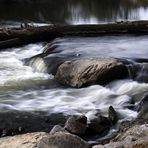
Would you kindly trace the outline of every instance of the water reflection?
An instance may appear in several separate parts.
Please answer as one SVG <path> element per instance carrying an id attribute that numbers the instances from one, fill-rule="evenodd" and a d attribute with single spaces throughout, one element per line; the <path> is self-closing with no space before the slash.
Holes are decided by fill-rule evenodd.
<path id="1" fill-rule="evenodd" d="M 146 0 L 41 0 L 43 1 L 37 0 L 21 0 L 23 1 L 15 0 L 0 0 L 0 19 L 1 23 L 7 21 L 7 23 L 12 21 L 19 22 L 27 21 L 30 22 L 54 23 L 59 24 L 64 24 L 71 23 L 69 24 L 90 23 L 94 23 L 111 22 L 123 20 L 133 20 L 148 19 L 148 1 Z"/>

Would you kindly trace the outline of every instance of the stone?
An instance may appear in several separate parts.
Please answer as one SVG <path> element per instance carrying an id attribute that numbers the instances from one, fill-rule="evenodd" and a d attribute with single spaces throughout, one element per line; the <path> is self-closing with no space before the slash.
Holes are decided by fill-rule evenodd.
<path id="1" fill-rule="evenodd" d="M 59 66 L 56 74 L 55 77 L 60 83 L 73 87 L 77 87 L 77 88 L 94 84 L 104 84 L 113 80 L 118 79 L 124 78 L 126 77 L 128 72 L 126 66 L 121 62 L 113 58 L 97 58 L 93 59 L 81 59 L 69 61 L 64 62 L 64 63 Z"/>
<path id="2" fill-rule="evenodd" d="M 64 128 L 70 132 L 77 135 L 84 135 L 86 131 L 87 125 L 87 117 L 83 116 L 72 116 L 71 118 L 70 116 L 65 124 L 65 127 Z"/>
<path id="3" fill-rule="evenodd" d="M 88 125 L 89 132 L 90 131 L 92 131 L 92 133 L 96 133 L 99 134 L 109 130 L 111 125 L 111 124 L 108 118 L 101 115 L 99 111 L 94 113 L 96 114 L 92 116 L 95 116 L 92 118 L 90 118 Z"/>
<path id="4" fill-rule="evenodd" d="M 64 128 L 59 125 L 55 125 L 50 132 L 50 134 L 54 134 L 58 132 L 67 132 L 68 133 Z"/>
<path id="5" fill-rule="evenodd" d="M 91 148 L 106 148 L 102 145 L 96 145 Z"/>
<path id="6" fill-rule="evenodd" d="M 117 123 L 118 119 L 118 116 L 116 112 L 112 106 L 110 106 L 108 110 L 108 117 L 111 122 L 113 125 Z"/>
<path id="7" fill-rule="evenodd" d="M 75 135 L 73 135 L 69 133 L 61 132 L 57 132 L 53 134 L 50 134 L 42 132 L 38 132 L 34 133 L 31 133 L 20 135 L 9 137 L 0 138 L 0 148 L 90 148 L 90 145 L 85 141 L 79 137 Z"/>
<path id="8" fill-rule="evenodd" d="M 44 137 L 49 137 L 49 134 L 48 134 L 44 132 L 38 132 L 34 133 L 30 133 L 21 135 L 11 136 L 10 138 L 10 136 L 2 138 L 0 138 L 0 148 L 36 148 L 40 140 Z"/>
<path id="9" fill-rule="evenodd" d="M 118 134 L 118 135 L 114 140 L 107 144 L 103 145 L 94 146 L 93 148 L 100 148 L 104 146 L 106 148 L 147 148 L 148 146 L 148 124 L 143 124 L 141 125 L 135 125 L 127 130 L 128 131 Z"/>
<path id="10" fill-rule="evenodd" d="M 139 112 L 138 117 L 139 120 L 140 118 L 146 121 L 148 120 L 148 94 L 145 94 L 144 96 L 135 108 L 135 110 L 137 110 Z"/>
<path id="11" fill-rule="evenodd" d="M 58 132 L 53 135 L 51 135 L 48 137 L 43 138 L 40 142 L 38 146 L 38 148 L 91 148 L 91 146 L 85 141 L 79 137 L 75 135 L 68 133 L 62 132 Z"/>

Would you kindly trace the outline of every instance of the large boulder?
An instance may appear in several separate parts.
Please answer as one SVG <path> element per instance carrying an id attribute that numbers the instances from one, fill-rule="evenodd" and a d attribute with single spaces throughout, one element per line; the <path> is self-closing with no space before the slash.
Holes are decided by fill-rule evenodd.
<path id="1" fill-rule="evenodd" d="M 42 132 L 39 132 L 35 133 L 30 133 L 22 135 L 20 135 L 9 137 L 0 138 L 0 148 L 90 148 L 90 145 L 85 141 L 79 137 L 71 134 L 70 133 L 62 132 L 56 132 L 53 134 L 49 134 Z"/>
<path id="2" fill-rule="evenodd" d="M 116 79 L 120 79 L 126 77 L 128 72 L 126 66 L 121 62 L 116 59 L 112 58 L 96 58 L 94 59 L 79 59 L 77 60 L 67 61 L 60 65 L 55 76 L 55 77 L 60 83 L 74 87 L 80 87 L 98 83 L 99 84 L 103 84 Z"/>

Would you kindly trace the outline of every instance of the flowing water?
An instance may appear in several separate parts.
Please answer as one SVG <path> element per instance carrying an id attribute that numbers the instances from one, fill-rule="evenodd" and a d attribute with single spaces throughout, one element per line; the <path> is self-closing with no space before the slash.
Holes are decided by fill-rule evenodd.
<path id="1" fill-rule="evenodd" d="M 32 111 L 45 111 L 49 113 L 79 114 L 81 113 L 86 114 L 92 110 L 100 109 L 106 116 L 108 108 L 111 105 L 115 107 L 121 115 L 121 118 L 127 118 L 131 119 L 137 117 L 137 112 L 124 107 L 131 104 L 132 98 L 148 91 L 148 83 L 139 83 L 130 79 L 123 80 L 119 80 L 112 82 L 106 86 L 95 85 L 84 88 L 79 89 L 69 88 L 64 88 L 54 82 L 54 76 L 45 72 L 46 66 L 41 59 L 35 61 L 32 67 L 24 65 L 24 59 L 31 57 L 42 52 L 44 44 L 40 43 L 38 44 L 33 44 L 18 48 L 10 49 L 6 51 L 1 52 L 0 59 L 0 77 L 1 75 L 0 84 L 0 111 L 9 110 Z M 53 53 L 48 56 L 49 59 L 54 57 L 57 58 L 63 58 L 67 59 L 67 55 L 68 57 L 75 57 L 78 53 L 80 58 L 89 57 L 98 57 L 102 56 L 111 57 L 141 58 L 146 58 L 147 53 L 148 51 L 146 47 L 148 47 L 147 36 L 139 36 L 135 37 L 131 36 L 127 36 L 123 37 L 110 36 L 111 37 L 104 37 L 82 38 L 78 37 L 72 38 L 62 38 L 56 39 L 52 43 L 58 46 Z M 138 102 L 141 98 L 138 98 L 137 101 Z M 33 67 L 39 67 L 37 69 Z M 39 72 L 36 71 L 39 69 Z"/>
<path id="2" fill-rule="evenodd" d="M 43 24 L 47 23 L 56 24 L 94 24 L 108 22 L 122 21 L 141 20 L 147 20 L 148 18 L 148 1 L 146 0 L 91 0 L 0 0 L 0 19 L 1 25 L 19 25 L 24 22 L 37 23 Z"/>
<path id="3" fill-rule="evenodd" d="M 136 63 L 134 59 L 142 58 L 146 59 L 148 54 L 148 36 L 131 36 L 125 35 L 123 36 L 82 37 L 64 37 L 55 39 L 51 44 L 56 47 L 53 53 L 49 55 L 44 59 L 39 57 L 27 65 L 25 60 L 43 52 L 45 43 L 32 44 L 21 47 L 8 49 L 0 52 L 0 112 L 14 111 L 31 112 L 43 111 L 47 113 L 47 115 L 53 113 L 63 113 L 64 115 L 85 114 L 90 120 L 97 109 L 100 110 L 103 115 L 107 116 L 109 106 L 112 105 L 118 113 L 121 121 L 126 120 L 131 120 L 136 118 L 139 113 L 131 108 L 132 104 L 136 106 L 148 90 L 148 84 L 145 80 L 142 82 L 136 81 L 141 75 L 148 79 L 148 63 Z M 99 23 L 119 21 L 140 20 L 148 19 L 148 5 L 147 1 L 141 0 L 142 1 L 134 0 L 100 0 L 98 3 L 98 0 L 90 1 L 92 0 L 59 1 L 57 0 L 45 2 L 37 2 L 34 4 L 26 2 L 26 7 L 24 7 L 24 3 L 10 3 L 9 5 L 0 0 L 0 25 L 5 26 L 16 26 L 23 22 L 36 23 L 36 25 L 44 25 L 47 23 L 66 24 Z M 122 80 L 118 80 L 111 82 L 105 86 L 95 85 L 80 89 L 70 88 L 66 88 L 56 83 L 54 77 L 51 73 L 47 73 L 52 65 L 53 64 L 49 59 L 63 60 L 75 58 L 82 58 L 103 57 L 113 57 L 126 59 L 132 62 L 134 66 L 139 67 L 135 74 L 137 79 L 133 80 L 133 75 L 132 68 L 129 67 L 129 78 Z"/>
<path id="4" fill-rule="evenodd" d="M 47 115 L 54 113 L 61 113 L 65 115 L 85 114 L 89 119 L 93 118 L 96 110 L 100 110 L 103 115 L 107 116 L 108 112 L 108 108 L 112 105 L 119 114 L 119 122 L 127 120 L 131 120 L 137 118 L 138 112 L 132 109 L 131 106 L 134 105 L 136 106 L 148 90 L 148 83 L 140 83 L 129 78 L 122 80 L 118 80 L 111 82 L 105 86 L 98 85 L 94 85 L 84 88 L 79 89 L 71 88 L 66 88 L 58 84 L 54 80 L 54 76 L 46 71 L 47 69 L 45 61 L 41 58 L 37 58 L 32 65 L 27 66 L 25 60 L 35 55 L 42 53 L 45 45 L 45 43 L 39 43 L 37 44 L 32 44 L 17 48 L 8 49 L 8 50 L 0 52 L 0 112 L 16 111 L 23 112 L 33 113 L 38 112 L 43 112 Z M 57 46 L 53 53 L 48 55 L 47 59 L 53 58 L 58 59 L 64 58 L 65 60 L 69 57 L 74 58 L 79 54 L 79 58 L 98 57 L 102 56 L 109 57 L 113 57 L 122 58 L 126 59 L 131 60 L 135 58 L 147 58 L 147 53 L 148 41 L 147 36 L 112 36 L 106 37 L 89 37 L 85 38 L 81 37 L 75 37 L 59 38 L 54 40 L 51 44 Z M 148 64 L 139 64 L 133 61 L 134 65 L 138 65 L 142 68 L 137 72 L 137 76 L 138 75 L 145 73 L 147 74 L 146 70 L 148 66 Z M 112 135 L 116 131 L 112 129 L 108 136 Z M 133 98 L 135 101 L 133 104 Z M 50 67 L 50 63 L 48 66 Z"/>

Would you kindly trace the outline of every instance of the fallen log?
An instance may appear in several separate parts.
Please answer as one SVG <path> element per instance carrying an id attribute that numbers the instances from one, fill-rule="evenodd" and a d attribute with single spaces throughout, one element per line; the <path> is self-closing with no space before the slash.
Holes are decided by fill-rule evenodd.
<path id="1" fill-rule="evenodd" d="M 0 49 L 12 47 L 30 43 L 42 41 L 49 41 L 57 37 L 65 36 L 69 35 L 70 36 L 93 36 L 119 34 L 148 34 L 148 21 L 136 21 L 132 22 L 121 22 L 106 24 L 86 25 L 51 25 L 47 26 L 35 27 L 31 26 L 23 28 L 4 28 L 0 29 Z"/>

